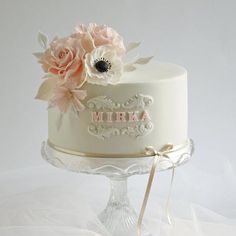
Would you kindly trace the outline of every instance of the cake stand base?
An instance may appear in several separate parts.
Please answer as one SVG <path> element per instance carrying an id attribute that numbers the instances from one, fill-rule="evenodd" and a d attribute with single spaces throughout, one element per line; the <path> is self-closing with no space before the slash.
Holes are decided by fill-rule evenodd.
<path id="1" fill-rule="evenodd" d="M 111 187 L 110 197 L 106 207 L 99 216 L 100 221 L 102 222 L 108 231 L 112 233 L 113 236 L 131 236 L 136 235 L 137 229 L 137 215 L 135 211 L 131 205 L 127 193 L 127 177 L 110 177 L 110 181 Z"/>
<path id="2" fill-rule="evenodd" d="M 105 209 L 99 214 L 99 218 L 111 235 L 112 236 L 137 236 L 137 224 L 138 216 L 129 201 L 127 190 L 127 178 L 135 174 L 144 174 L 149 173 L 153 162 L 153 157 L 125 158 L 97 158 L 77 156 L 60 152 L 50 147 L 47 142 L 43 142 L 41 152 L 44 159 L 51 164 L 57 167 L 66 169 L 71 171 L 91 174 L 104 175 L 110 179 L 111 188 L 109 200 Z M 167 170 L 185 163 L 189 160 L 193 152 L 193 142 L 189 139 L 188 142 L 184 148 L 169 155 L 171 160 L 172 164 L 164 159 L 158 161 L 157 171 Z M 142 228 L 142 236 L 153 236 L 147 232 L 144 225 Z"/>

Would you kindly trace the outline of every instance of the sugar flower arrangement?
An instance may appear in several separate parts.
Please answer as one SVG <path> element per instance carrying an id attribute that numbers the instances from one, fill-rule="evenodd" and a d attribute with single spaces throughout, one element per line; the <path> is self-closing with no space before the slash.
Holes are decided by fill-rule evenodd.
<path id="1" fill-rule="evenodd" d="M 44 100 L 49 102 L 49 107 L 58 107 L 62 114 L 70 110 L 74 111 L 77 113 L 85 109 L 83 102 L 89 92 L 82 87 L 87 83 L 105 86 L 109 84 L 115 84 L 119 83 L 123 73 L 135 70 L 137 65 L 148 63 L 152 57 L 140 58 L 134 60 L 130 62 L 125 63 L 127 53 L 136 48 L 141 44 L 134 42 L 125 47 L 122 37 L 113 29 L 105 25 L 98 25 L 92 22 L 87 26 L 83 25 L 79 25 L 71 35 L 62 38 L 56 37 L 48 44 L 48 40 L 47 36 L 41 33 L 38 34 L 38 41 L 44 51 L 40 52 L 34 53 L 42 67 L 45 73 L 44 80 L 41 85 L 36 96 L 37 99 Z"/>

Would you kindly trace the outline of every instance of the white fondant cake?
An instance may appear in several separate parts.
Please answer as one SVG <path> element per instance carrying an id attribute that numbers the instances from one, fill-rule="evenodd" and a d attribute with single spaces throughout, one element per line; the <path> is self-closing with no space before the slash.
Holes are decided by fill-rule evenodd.
<path id="1" fill-rule="evenodd" d="M 151 145 L 158 149 L 167 143 L 180 144 L 186 141 L 188 137 L 187 132 L 187 74 L 185 69 L 177 65 L 166 63 L 160 63 L 153 61 L 148 64 L 144 67 L 140 67 L 135 71 L 123 74 L 121 81 L 118 85 L 113 85 L 101 86 L 87 83 L 84 87 L 89 93 L 84 102 L 86 109 L 77 116 L 74 112 L 64 113 L 62 125 L 58 130 L 58 119 L 60 112 L 58 108 L 49 109 L 49 142 L 57 147 L 73 151 L 86 153 L 117 154 L 134 154 L 143 153 L 146 146 Z"/>
<path id="2" fill-rule="evenodd" d="M 152 57 L 137 58 L 132 60 L 126 56 L 130 51 L 138 47 L 140 43 L 130 43 L 125 47 L 122 37 L 113 29 L 104 25 L 91 23 L 87 26 L 83 25 L 78 26 L 72 34 L 62 38 L 56 37 L 49 43 L 46 35 L 39 33 L 38 40 L 44 51 L 34 53 L 45 72 L 44 80 L 39 89 L 36 98 L 47 101 L 49 105 L 48 114 L 48 143 L 51 147 L 60 151 L 80 155 L 100 157 L 143 156 L 146 146 L 152 146 L 158 150 L 165 144 L 170 143 L 174 145 L 183 144 L 187 139 L 187 74 L 185 69 L 173 64 L 151 61 Z"/>

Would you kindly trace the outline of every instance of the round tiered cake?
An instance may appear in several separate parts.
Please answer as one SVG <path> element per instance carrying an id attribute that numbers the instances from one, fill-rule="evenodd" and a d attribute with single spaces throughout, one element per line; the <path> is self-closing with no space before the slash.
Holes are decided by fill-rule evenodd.
<path id="1" fill-rule="evenodd" d="M 182 144 L 188 139 L 187 130 L 187 73 L 185 69 L 177 65 L 168 63 L 160 63 L 156 61 L 150 61 L 152 57 L 136 59 L 125 63 L 125 55 L 132 49 L 136 48 L 140 44 L 132 43 L 125 47 L 122 39 L 117 32 L 108 27 L 91 24 L 87 27 L 81 26 L 69 36 L 61 39 L 55 38 L 48 47 L 46 36 L 40 33 L 39 40 L 45 49 L 45 53 L 35 53 L 47 75 L 37 94 L 37 98 L 49 101 L 48 120 L 48 128 L 49 132 L 48 144 L 56 150 L 73 154 L 95 157 L 103 157 L 142 156 L 146 147 L 151 145 L 157 149 L 168 143 L 176 145 Z"/>

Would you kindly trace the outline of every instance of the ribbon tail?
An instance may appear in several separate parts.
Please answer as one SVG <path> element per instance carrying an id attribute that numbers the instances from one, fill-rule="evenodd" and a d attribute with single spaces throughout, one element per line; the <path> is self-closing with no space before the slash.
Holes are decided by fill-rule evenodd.
<path id="1" fill-rule="evenodd" d="M 137 228 L 137 235 L 140 236 L 141 236 L 142 226 L 143 219 L 147 204 L 151 189 L 152 184 L 155 174 L 158 161 L 158 157 L 159 156 L 155 155 L 152 166 L 151 170 L 149 175 L 148 182 L 145 193 L 144 198 L 139 215 L 138 219 Z"/>
<path id="2" fill-rule="evenodd" d="M 172 171 L 170 185 L 167 199 L 166 204 L 165 211 L 167 219 L 169 224 L 172 225 L 172 220 L 170 214 L 170 203 L 171 195 L 173 187 L 174 178 L 175 174 L 175 167 L 173 163 L 172 162 L 173 167 L 172 165 Z"/>

